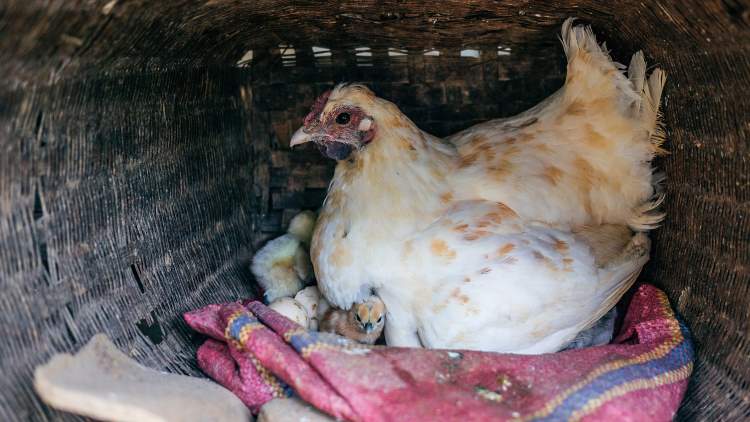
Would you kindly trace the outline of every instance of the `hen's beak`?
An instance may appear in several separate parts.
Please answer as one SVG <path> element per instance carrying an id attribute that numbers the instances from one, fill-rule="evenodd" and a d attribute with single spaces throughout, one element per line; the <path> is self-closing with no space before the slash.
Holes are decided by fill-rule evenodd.
<path id="1" fill-rule="evenodd" d="M 347 158 L 357 146 L 351 143 L 334 139 L 330 136 L 323 132 L 317 131 L 311 134 L 306 132 L 303 127 L 295 132 L 290 141 L 290 147 L 310 142 L 314 142 L 322 153 L 329 158 L 337 160 L 343 160 Z"/>
<path id="2" fill-rule="evenodd" d="M 290 141 L 290 147 L 294 147 L 294 146 L 306 143 L 311 141 L 311 135 L 304 131 L 304 127 L 300 127 L 293 135 Z"/>

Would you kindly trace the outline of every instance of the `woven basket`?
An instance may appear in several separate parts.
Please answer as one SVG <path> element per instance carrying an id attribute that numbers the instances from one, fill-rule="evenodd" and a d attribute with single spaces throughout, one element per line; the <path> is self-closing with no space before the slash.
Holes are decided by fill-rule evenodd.
<path id="1" fill-rule="evenodd" d="M 679 414 L 680 419 L 736 420 L 750 417 L 750 25 L 750 8 L 744 0 L 617 2 L 443 1 L 435 4 L 369 0 L 318 2 L 213 0 L 209 1 L 7 0 L 0 4 L 0 339 L 0 420 L 75 420 L 42 404 L 32 390 L 31 370 L 55 352 L 77 350 L 96 332 L 106 332 L 119 347 L 149 367 L 200 376 L 194 360 L 196 338 L 180 319 L 182 313 L 205 304 L 255 295 L 248 263 L 255 248 L 281 231 L 296 211 L 319 207 L 334 167 L 311 148 L 290 153 L 287 142 L 316 96 L 337 81 L 361 81 L 400 106 L 420 127 L 437 135 L 445 135 L 477 122 L 523 111 L 563 85 L 564 56 L 556 36 L 565 17 L 574 16 L 590 24 L 620 62 L 639 49 L 668 73 L 663 111 L 671 154 L 656 164 L 666 172 L 666 223 L 654 233 L 653 258 L 642 276 L 665 290 L 694 333 L 698 356 L 691 387 Z"/>

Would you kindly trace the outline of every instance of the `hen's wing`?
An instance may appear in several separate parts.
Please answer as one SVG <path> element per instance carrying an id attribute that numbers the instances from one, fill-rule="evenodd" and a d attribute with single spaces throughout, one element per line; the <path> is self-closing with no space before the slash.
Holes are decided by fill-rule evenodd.
<path id="1" fill-rule="evenodd" d="M 490 121 L 470 128 L 448 138 L 457 146 L 461 158 L 452 185 L 452 196 L 457 199 L 480 199 L 504 202 L 526 219 L 574 225 L 610 223 L 628 225 L 639 230 L 651 229 L 662 218 L 661 214 L 652 212 L 659 202 L 654 196 L 654 179 L 649 162 L 659 152 L 663 137 L 657 118 L 659 103 L 665 76 L 661 70 L 655 69 L 647 80 L 643 53 L 636 53 L 632 58 L 626 78 L 623 66 L 612 61 L 603 46 L 599 46 L 589 27 L 573 27 L 569 19 L 563 26 L 562 41 L 568 61 L 565 85 L 558 92 L 532 109 L 513 118 Z"/>
<path id="2" fill-rule="evenodd" d="M 576 334 L 602 318 L 632 284 L 645 261 L 643 254 L 629 253 L 626 258 L 614 257 L 606 267 L 597 267 L 590 246 L 582 236 L 555 229 L 545 224 L 525 223 L 511 210 L 501 204 L 479 201 L 466 201 L 457 204 L 442 218 L 406 243 L 403 253 L 403 268 L 409 278 L 422 280 L 411 311 L 418 316 L 418 336 L 427 348 L 464 348 L 525 353 L 539 353 L 556 351 L 568 344 Z"/>

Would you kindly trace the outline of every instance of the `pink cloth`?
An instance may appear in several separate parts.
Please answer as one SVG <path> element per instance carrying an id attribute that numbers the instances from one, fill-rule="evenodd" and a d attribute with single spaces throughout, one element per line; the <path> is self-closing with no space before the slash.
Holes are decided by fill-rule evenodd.
<path id="1" fill-rule="evenodd" d="M 692 367 L 693 353 L 687 329 L 674 315 L 664 293 L 650 285 L 642 285 L 634 295 L 619 334 L 613 344 L 542 355 L 520 355 L 467 351 L 453 351 L 365 346 L 331 334 L 308 331 L 258 302 L 212 305 L 186 314 L 185 319 L 192 328 L 211 337 L 198 351 L 198 364 L 209 376 L 235 393 L 254 411 L 271 398 L 294 394 L 334 417 L 358 421 L 483 420 L 671 420 L 683 396 Z"/>

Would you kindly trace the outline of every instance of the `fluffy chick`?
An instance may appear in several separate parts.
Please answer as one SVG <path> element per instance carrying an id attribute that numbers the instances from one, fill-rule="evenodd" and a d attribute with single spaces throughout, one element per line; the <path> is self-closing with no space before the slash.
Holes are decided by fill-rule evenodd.
<path id="1" fill-rule="evenodd" d="M 321 300 L 321 294 L 316 286 L 310 286 L 303 289 L 296 294 L 294 298 L 305 310 L 307 314 L 309 322 L 306 328 L 317 331 L 319 324 L 319 312 L 318 308 Z"/>
<path id="2" fill-rule="evenodd" d="M 302 211 L 293 218 L 290 222 L 287 232 L 297 238 L 304 245 L 309 248 L 317 217 L 316 213 L 312 211 Z"/>
<path id="3" fill-rule="evenodd" d="M 272 240 L 257 252 L 253 259 L 251 269 L 259 285 L 263 288 L 266 301 L 270 303 L 281 297 L 292 297 L 313 279 L 314 274 L 308 251 L 310 242 L 316 219 L 316 214 L 311 211 L 305 211 L 296 215 L 291 221 L 287 233 L 278 238 Z"/>
<path id="4" fill-rule="evenodd" d="M 320 331 L 330 332 L 338 334 L 361 343 L 370 344 L 374 344 L 380 336 L 383 330 L 385 317 L 385 306 L 382 300 L 376 296 L 372 296 L 360 304 L 355 304 L 347 311 L 331 307 L 326 309 L 320 321 Z"/>

